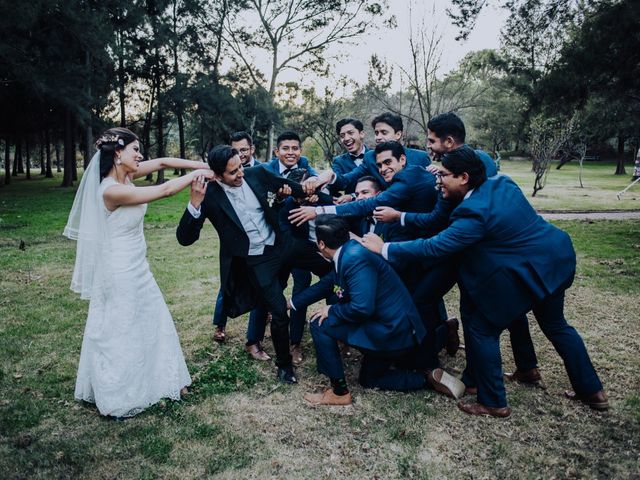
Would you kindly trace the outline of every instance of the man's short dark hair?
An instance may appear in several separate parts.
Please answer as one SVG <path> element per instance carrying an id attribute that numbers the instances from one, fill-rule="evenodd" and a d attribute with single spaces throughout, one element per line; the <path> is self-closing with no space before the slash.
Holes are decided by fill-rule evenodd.
<path id="1" fill-rule="evenodd" d="M 375 156 L 385 151 L 391 151 L 392 156 L 398 160 L 399 160 L 401 155 L 406 155 L 404 147 L 399 142 L 395 141 L 388 141 L 377 144 L 375 150 Z"/>
<path id="2" fill-rule="evenodd" d="M 368 175 L 358 178 L 358 179 L 356 183 L 366 182 L 370 182 L 378 193 L 380 190 L 381 192 L 382 188 L 379 182 L 375 177 Z"/>
<path id="3" fill-rule="evenodd" d="M 336 134 L 339 135 L 342 128 L 346 125 L 352 125 L 360 132 L 362 132 L 364 128 L 363 123 L 359 120 L 353 118 L 347 117 L 349 118 L 344 118 L 340 120 L 336 123 Z"/>
<path id="4" fill-rule="evenodd" d="M 432 131 L 439 139 L 444 139 L 450 135 L 457 144 L 465 144 L 466 133 L 464 124 L 460 118 L 453 112 L 447 112 L 435 116 L 430 119 L 427 125 L 428 130 Z"/>
<path id="5" fill-rule="evenodd" d="M 377 116 L 372 120 L 371 124 L 374 129 L 376 124 L 381 123 L 385 123 L 392 127 L 395 132 L 403 131 L 403 122 L 401 117 L 390 112 L 386 112 Z"/>
<path id="6" fill-rule="evenodd" d="M 332 214 L 322 214 L 317 216 L 315 221 L 316 229 L 315 231 L 318 242 L 323 241 L 327 248 L 336 249 L 342 246 L 350 239 L 349 230 L 349 225 L 345 219 Z"/>
<path id="7" fill-rule="evenodd" d="M 208 153 L 207 160 L 210 167 L 214 173 L 220 176 L 225 172 L 229 159 L 239 154 L 237 150 L 228 145 L 216 145 Z"/>
<path id="8" fill-rule="evenodd" d="M 455 175 L 459 175 L 465 172 L 469 175 L 469 187 L 473 189 L 481 185 L 487 179 L 485 165 L 473 149 L 467 145 L 464 145 L 443 155 L 442 166 Z"/>
<path id="9" fill-rule="evenodd" d="M 295 140 L 299 142 L 301 145 L 301 140 L 298 134 L 292 131 L 286 131 L 282 133 L 277 137 L 276 144 L 276 145 L 278 149 L 281 143 L 282 142 L 288 140 Z"/>
<path id="10" fill-rule="evenodd" d="M 237 142 L 239 142 L 243 140 L 246 140 L 251 147 L 253 145 L 253 141 L 251 136 L 248 132 L 244 131 L 238 131 L 233 133 L 230 136 L 230 143 Z"/>

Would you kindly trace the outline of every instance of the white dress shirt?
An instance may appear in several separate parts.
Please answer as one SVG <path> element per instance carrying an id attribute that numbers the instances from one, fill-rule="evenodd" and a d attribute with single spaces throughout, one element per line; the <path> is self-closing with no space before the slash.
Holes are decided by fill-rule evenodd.
<path id="1" fill-rule="evenodd" d="M 275 242 L 275 233 L 265 218 L 264 211 L 255 194 L 245 180 L 240 187 L 232 187 L 216 180 L 222 188 L 230 202 L 241 223 L 250 243 L 248 255 L 252 256 L 257 255 L 261 255 L 264 251 L 266 245 L 272 246 Z M 199 218 L 201 213 L 199 207 L 197 210 L 190 202 L 187 208 L 194 218 Z"/>

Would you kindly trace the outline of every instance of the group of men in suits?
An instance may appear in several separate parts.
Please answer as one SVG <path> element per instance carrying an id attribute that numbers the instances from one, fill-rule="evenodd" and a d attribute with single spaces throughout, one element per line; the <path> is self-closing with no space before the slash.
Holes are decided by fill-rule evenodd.
<path id="1" fill-rule="evenodd" d="M 328 304 L 311 315 L 310 324 L 319 372 L 329 377 L 331 387 L 323 392 L 304 396 L 313 405 L 350 405 L 352 400 L 344 373 L 338 341 L 362 352 L 359 382 L 365 387 L 404 391 L 430 387 L 457 399 L 465 393 L 477 394 L 477 402 L 459 403 L 460 409 L 471 414 L 504 417 L 511 413 L 506 401 L 499 347 L 499 333 L 509 328 L 517 370 L 508 379 L 536 385 L 541 379 L 525 313 L 532 310 L 542 329 L 562 357 L 574 390 L 566 394 L 597 409 L 606 409 L 609 403 L 579 335 L 563 318 L 563 298 L 575 272 L 575 255 L 568 235 L 539 218 L 513 181 L 497 174 L 492 158 L 465 145 L 464 123 L 453 113 L 436 116 L 429 123 L 428 146 L 433 159 L 442 160 L 442 167 L 434 167 L 425 151 L 406 148 L 400 143 L 403 127 L 401 117 L 386 112 L 372 121 L 376 144 L 374 151 L 365 147 L 363 122 L 348 117 L 338 122 L 335 130 L 346 152 L 334 159 L 332 171 L 315 172 L 301 152 L 300 137 L 288 131 L 278 137 L 273 160 L 257 165 L 251 137 L 242 131 L 232 136 L 230 146 L 215 146 L 207 157 L 216 179 L 208 184 L 198 179 L 192 184 L 190 201 L 177 230 L 178 241 L 184 246 L 196 242 L 205 219 L 209 219 L 219 234 L 221 285 L 214 318 L 216 340 L 223 341 L 226 316 L 235 316 L 251 311 L 245 349 L 257 360 L 269 360 L 261 345 L 268 315 L 280 381 L 297 383 L 294 366 L 302 360 L 300 345 L 307 307 L 324 298 Z M 461 293 L 460 311 L 465 335 L 467 366 L 461 381 L 440 368 L 438 353 L 445 345 L 450 354 L 457 350 L 457 320 L 448 320 L 441 297 L 457 283 Z M 282 292 L 291 273 L 294 280 L 293 296 L 288 302 Z M 310 271 L 321 278 L 311 286 Z"/>

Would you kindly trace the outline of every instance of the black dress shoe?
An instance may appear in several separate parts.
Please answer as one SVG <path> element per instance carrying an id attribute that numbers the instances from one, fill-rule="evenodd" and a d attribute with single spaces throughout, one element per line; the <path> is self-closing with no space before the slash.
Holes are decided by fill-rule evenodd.
<path id="1" fill-rule="evenodd" d="M 297 379 L 293 370 L 293 367 L 289 366 L 290 367 L 278 367 L 277 376 L 278 380 L 283 383 L 292 384 L 297 384 Z"/>

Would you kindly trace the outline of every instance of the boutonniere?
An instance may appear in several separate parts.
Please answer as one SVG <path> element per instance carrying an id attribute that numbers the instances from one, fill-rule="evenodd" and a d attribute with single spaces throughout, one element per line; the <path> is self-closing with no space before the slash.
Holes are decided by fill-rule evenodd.
<path id="1" fill-rule="evenodd" d="M 267 193 L 267 202 L 270 208 L 273 207 L 273 204 L 277 197 L 276 193 L 269 191 Z"/>
<path id="2" fill-rule="evenodd" d="M 336 295 L 338 299 L 342 299 L 344 294 L 344 290 L 338 285 L 334 285 L 333 290 L 333 291 Z"/>

